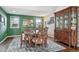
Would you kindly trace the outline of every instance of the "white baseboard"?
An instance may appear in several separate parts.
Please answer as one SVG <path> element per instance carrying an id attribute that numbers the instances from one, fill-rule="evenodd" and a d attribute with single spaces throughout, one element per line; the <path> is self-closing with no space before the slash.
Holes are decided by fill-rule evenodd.
<path id="1" fill-rule="evenodd" d="M 21 35 L 13 35 L 9 36 L 6 36 L 0 43 L 0 44 L 4 42 L 8 37 L 19 37 Z"/>
<path id="2" fill-rule="evenodd" d="M 7 36 L 10 37 L 18 37 L 22 35 L 9 35 L 11 36 Z"/>
<path id="3" fill-rule="evenodd" d="M 6 36 L 0 43 L 0 44 L 4 42 L 8 37 Z"/>
<path id="4" fill-rule="evenodd" d="M 54 38 L 54 36 L 48 35 L 48 37 Z"/>

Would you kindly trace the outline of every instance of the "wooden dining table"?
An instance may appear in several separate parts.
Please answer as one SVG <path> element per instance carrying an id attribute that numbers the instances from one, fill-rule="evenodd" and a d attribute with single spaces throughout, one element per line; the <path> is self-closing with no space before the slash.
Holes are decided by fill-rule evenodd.
<path id="1" fill-rule="evenodd" d="M 32 48 L 33 44 L 42 44 L 43 40 L 40 41 L 40 38 L 37 36 L 40 34 L 36 33 L 39 31 L 35 32 L 37 31 L 28 31 L 30 32 L 25 31 L 26 43 L 27 45 L 28 43 L 30 48 L 31 46 Z M 39 39 L 36 43 L 37 38 L 39 38 Z M 47 42 L 46 40 L 45 42 Z"/>

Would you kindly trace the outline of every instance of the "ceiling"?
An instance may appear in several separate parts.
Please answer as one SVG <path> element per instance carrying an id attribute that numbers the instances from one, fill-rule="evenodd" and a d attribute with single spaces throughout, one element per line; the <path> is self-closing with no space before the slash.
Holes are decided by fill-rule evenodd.
<path id="1" fill-rule="evenodd" d="M 52 15 L 57 9 L 57 11 L 63 8 L 66 8 L 68 6 L 2 6 L 2 7 L 7 13 L 12 14 L 16 14 L 25 15 L 38 16 L 47 16 Z"/>

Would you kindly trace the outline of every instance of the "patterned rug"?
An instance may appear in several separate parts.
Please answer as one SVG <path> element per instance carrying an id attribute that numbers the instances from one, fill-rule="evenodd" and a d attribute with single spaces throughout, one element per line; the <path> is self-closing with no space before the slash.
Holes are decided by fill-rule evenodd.
<path id="1" fill-rule="evenodd" d="M 24 44 L 23 43 L 23 47 L 21 49 L 20 46 L 20 37 L 15 37 L 9 46 L 7 50 L 7 52 L 54 52 L 59 51 L 64 49 L 66 48 L 62 46 L 57 44 L 57 43 L 54 42 L 49 39 L 48 39 L 47 43 L 47 47 L 39 47 L 41 46 L 33 47 L 30 48 Z"/>

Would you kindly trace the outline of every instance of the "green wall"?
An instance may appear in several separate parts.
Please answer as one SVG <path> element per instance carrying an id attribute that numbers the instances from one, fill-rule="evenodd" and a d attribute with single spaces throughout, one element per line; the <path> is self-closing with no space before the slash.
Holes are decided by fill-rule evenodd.
<path id="1" fill-rule="evenodd" d="M 28 19 L 32 19 L 34 22 L 34 26 L 29 28 L 35 29 L 33 28 L 35 28 L 35 22 L 36 16 L 33 16 L 21 15 L 9 14 L 7 15 L 8 21 L 7 26 L 8 24 L 8 30 L 7 28 L 8 32 L 8 35 L 20 35 L 22 31 L 23 31 L 29 27 L 25 26 L 27 27 L 23 27 L 22 22 L 23 24 L 23 20 Z M 20 22 L 19 25 L 21 27 L 17 28 L 10 28 L 10 16 L 19 16 L 20 17 L 19 22 Z"/>
<path id="2" fill-rule="evenodd" d="M 1 29 L 0 31 L 0 41 L 2 41 L 7 35 L 7 15 L 5 11 L 0 7 L 0 15 L 2 15 L 5 19 L 5 26 L 1 26 L 2 31 Z"/>

